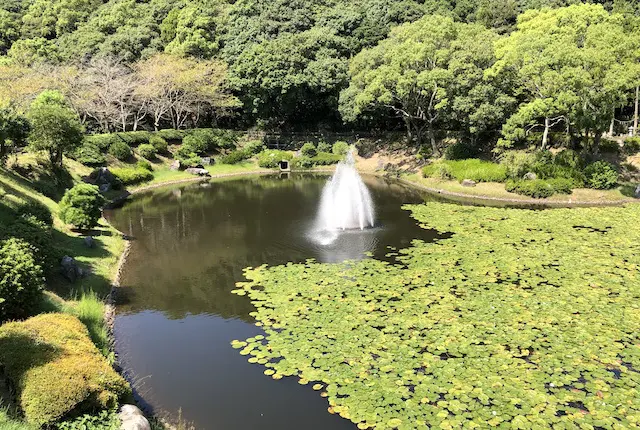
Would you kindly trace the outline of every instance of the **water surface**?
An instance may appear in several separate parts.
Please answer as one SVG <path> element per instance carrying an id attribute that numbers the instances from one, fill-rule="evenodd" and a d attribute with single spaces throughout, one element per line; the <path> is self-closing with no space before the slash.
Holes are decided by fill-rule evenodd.
<path id="1" fill-rule="evenodd" d="M 176 416 L 178 411 L 198 429 L 271 429 L 275 430 L 354 429 L 354 424 L 328 413 L 326 400 L 308 386 L 300 386 L 293 377 L 276 381 L 263 374 L 264 367 L 249 363 L 229 345 L 232 340 L 250 337 L 261 332 L 248 313 L 254 310 L 248 298 L 230 294 L 236 282 L 243 281 L 243 268 L 265 264 L 274 265 L 315 259 L 321 262 L 337 262 L 371 256 L 384 259 L 390 248 L 408 247 L 413 239 L 432 241 L 438 233 L 419 228 L 408 212 L 401 209 L 402 204 L 423 202 L 425 195 L 402 184 L 375 177 L 364 177 L 376 207 L 376 228 L 360 231 L 350 231 L 328 246 L 317 244 L 309 233 L 312 229 L 322 189 L 328 177 L 320 175 L 294 175 L 287 178 L 274 175 L 188 185 L 150 191 L 136 197 L 122 208 L 107 212 L 108 219 L 120 230 L 133 237 L 131 252 L 124 269 L 115 324 L 116 351 L 140 401 L 154 413 Z"/>

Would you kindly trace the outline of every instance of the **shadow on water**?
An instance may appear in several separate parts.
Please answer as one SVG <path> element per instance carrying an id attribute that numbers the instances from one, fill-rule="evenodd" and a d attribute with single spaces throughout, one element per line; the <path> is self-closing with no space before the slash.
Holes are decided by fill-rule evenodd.
<path id="1" fill-rule="evenodd" d="M 185 418 L 199 428 L 250 429 L 326 429 L 355 428 L 351 422 L 326 413 L 327 402 L 310 388 L 301 386 L 292 378 L 275 381 L 264 375 L 262 367 L 250 364 L 229 345 L 232 340 L 250 337 L 260 332 L 249 315 L 254 309 L 249 299 L 231 294 L 236 282 L 244 280 L 243 269 L 264 264 L 275 265 L 314 259 L 323 263 L 365 258 L 365 254 L 388 261 L 387 252 L 409 246 L 413 240 L 432 241 L 440 237 L 436 231 L 421 229 L 401 205 L 424 202 L 425 194 L 395 181 L 372 177 L 364 178 L 375 204 L 376 228 L 346 232 L 330 245 L 324 246 L 311 240 L 308 233 L 313 227 L 322 189 L 328 177 L 324 175 L 293 175 L 289 178 L 274 176 L 198 184 L 152 191 L 136 197 L 122 208 L 108 213 L 109 220 L 124 233 L 135 238 L 123 275 L 115 326 L 116 346 L 123 367 L 129 375 L 140 399 L 150 409 L 176 415 L 180 407 Z"/>

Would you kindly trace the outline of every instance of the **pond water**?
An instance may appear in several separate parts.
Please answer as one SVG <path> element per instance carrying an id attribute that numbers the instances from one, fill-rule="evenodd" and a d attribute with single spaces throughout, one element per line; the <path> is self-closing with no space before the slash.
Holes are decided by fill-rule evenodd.
<path id="1" fill-rule="evenodd" d="M 300 386 L 294 377 L 276 381 L 263 374 L 264 367 L 250 363 L 229 345 L 232 340 L 249 338 L 261 332 L 248 314 L 254 309 L 248 298 L 230 294 L 236 282 L 243 281 L 243 268 L 263 264 L 276 265 L 313 258 L 323 263 L 370 257 L 384 259 L 390 248 L 408 247 L 413 239 L 432 241 L 438 233 L 420 228 L 401 204 L 423 202 L 428 196 L 397 182 L 375 177 L 363 177 L 376 206 L 376 228 L 345 233 L 329 246 L 318 245 L 310 235 L 323 187 L 328 177 L 321 175 L 294 175 L 288 178 L 272 175 L 159 189 L 137 196 L 120 209 L 109 211 L 106 215 L 117 228 L 133 238 L 131 252 L 123 273 L 114 330 L 120 363 L 131 381 L 138 399 L 150 412 L 175 417 L 181 410 L 182 417 L 198 429 L 354 429 L 353 423 L 327 412 L 327 401 L 308 386 Z"/>

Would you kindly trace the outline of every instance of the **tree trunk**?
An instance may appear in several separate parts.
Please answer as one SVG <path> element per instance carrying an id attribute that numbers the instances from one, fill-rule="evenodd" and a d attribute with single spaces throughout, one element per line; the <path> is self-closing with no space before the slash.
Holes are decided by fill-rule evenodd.
<path id="1" fill-rule="evenodd" d="M 636 89 L 635 104 L 634 117 L 634 121 L 633 136 L 637 135 L 638 122 L 639 110 L 639 102 L 640 90 L 640 86 L 637 86 Z"/>
<path id="2" fill-rule="evenodd" d="M 409 145 L 411 145 L 411 143 L 413 139 L 413 136 L 410 119 L 405 117 L 404 120 L 407 130 L 407 136 Z"/>
<path id="3" fill-rule="evenodd" d="M 612 118 L 610 125 L 609 131 L 608 135 L 611 137 L 615 136 L 614 135 L 614 128 L 615 118 Z"/>
<path id="4" fill-rule="evenodd" d="M 542 150 L 545 150 L 547 146 L 550 126 L 550 121 L 549 117 L 545 117 L 544 129 L 542 141 Z"/>
<path id="5" fill-rule="evenodd" d="M 594 135 L 594 141 L 592 150 L 594 155 L 597 155 L 599 152 L 599 147 L 601 139 L 602 133 L 600 132 L 595 132 Z"/>
<path id="6" fill-rule="evenodd" d="M 437 146 L 435 135 L 435 132 L 431 123 L 429 123 L 428 128 L 428 134 L 433 153 L 435 155 L 440 155 L 439 150 Z"/>

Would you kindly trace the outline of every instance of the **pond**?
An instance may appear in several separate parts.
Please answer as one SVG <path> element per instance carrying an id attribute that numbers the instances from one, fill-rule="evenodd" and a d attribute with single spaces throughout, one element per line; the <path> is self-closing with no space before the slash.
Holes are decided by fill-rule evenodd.
<path id="1" fill-rule="evenodd" d="M 137 196 L 122 208 L 110 211 L 106 214 L 112 224 L 132 238 L 131 251 L 123 272 L 114 329 L 120 363 L 131 381 L 139 401 L 154 413 L 176 417 L 179 410 L 185 419 L 198 429 L 326 429 L 355 428 L 352 423 L 327 412 L 327 402 L 308 386 L 300 386 L 294 377 L 275 381 L 264 375 L 262 366 L 250 364 L 229 345 L 233 339 L 244 339 L 262 332 L 249 313 L 255 310 L 249 299 L 231 294 L 237 282 L 245 280 L 242 269 L 264 264 L 277 265 L 314 259 L 320 262 L 337 262 L 368 257 L 385 260 L 391 250 L 409 246 L 414 239 L 432 241 L 439 236 L 436 231 L 420 228 L 409 212 L 400 208 L 405 203 L 419 203 L 432 197 L 397 182 L 376 177 L 363 177 L 371 193 L 376 211 L 376 228 L 348 232 L 329 246 L 318 245 L 309 235 L 327 176 L 306 174 L 283 177 L 273 175 L 177 186 L 155 190 Z"/>

